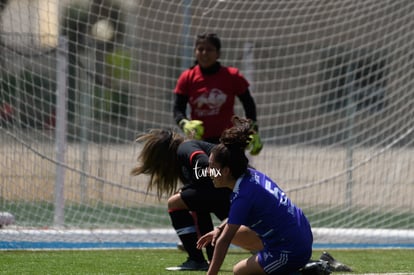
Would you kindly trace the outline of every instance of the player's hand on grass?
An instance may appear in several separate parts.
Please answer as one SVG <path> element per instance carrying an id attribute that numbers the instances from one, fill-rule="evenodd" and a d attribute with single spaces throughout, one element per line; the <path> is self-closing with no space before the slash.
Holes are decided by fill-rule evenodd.
<path id="1" fill-rule="evenodd" d="M 212 246 L 214 246 L 216 242 L 222 231 L 222 229 L 221 227 L 217 227 L 217 228 L 212 231 L 211 231 L 200 237 L 197 243 L 197 248 L 200 249 L 201 249 L 211 243 Z"/>
<path id="2" fill-rule="evenodd" d="M 197 242 L 197 248 L 200 249 L 204 248 L 205 247 L 212 242 L 212 240 L 214 235 L 214 231 L 211 231 L 207 233 L 199 238 Z"/>
<path id="3" fill-rule="evenodd" d="M 204 133 L 204 131 L 203 122 L 199 120 L 192 120 L 182 119 L 179 124 L 187 137 L 192 139 L 201 140 Z"/>

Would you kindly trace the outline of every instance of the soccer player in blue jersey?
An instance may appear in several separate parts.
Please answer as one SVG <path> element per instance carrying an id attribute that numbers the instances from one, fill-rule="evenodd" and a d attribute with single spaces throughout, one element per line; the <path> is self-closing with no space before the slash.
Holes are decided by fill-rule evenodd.
<path id="1" fill-rule="evenodd" d="M 260 250 L 254 255 L 237 263 L 233 269 L 234 274 L 288 274 L 297 271 L 309 262 L 312 252 L 313 237 L 310 225 L 301 209 L 294 204 L 274 181 L 261 172 L 250 168 L 245 152 L 250 140 L 251 130 L 250 120 L 235 117 L 233 122 L 235 126 L 223 132 L 220 143 L 212 149 L 209 159 L 209 171 L 216 188 L 227 188 L 233 191 L 231 198 L 231 204 L 227 222 L 212 234 L 208 233 L 200 238 L 198 242 L 198 248 L 203 247 L 211 242 L 215 246 L 213 258 L 210 264 L 207 274 L 218 274 L 230 244 L 235 236 L 241 231 L 252 230 L 261 239 Z"/>

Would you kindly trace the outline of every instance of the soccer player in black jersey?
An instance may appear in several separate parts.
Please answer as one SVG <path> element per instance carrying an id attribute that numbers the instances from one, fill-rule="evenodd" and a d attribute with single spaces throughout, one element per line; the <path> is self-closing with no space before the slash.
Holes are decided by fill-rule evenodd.
<path id="1" fill-rule="evenodd" d="M 143 148 L 138 157 L 138 165 L 131 171 L 132 175 L 148 174 L 149 178 L 148 189 L 156 189 L 159 197 L 164 194 L 170 195 L 168 202 L 168 210 L 172 224 L 188 255 L 188 259 L 182 265 L 172 268 L 176 270 L 208 270 L 208 265 L 202 250 L 197 249 L 198 235 L 203 235 L 214 229 L 213 223 L 197 227 L 191 212 L 214 214 L 221 220 L 226 219 L 229 211 L 231 190 L 215 188 L 210 177 L 208 169 L 208 161 L 210 152 L 215 144 L 197 140 L 187 140 L 179 134 L 169 130 L 152 130 L 136 140 L 143 143 Z M 213 247 L 209 246 L 205 249 L 210 260 L 213 254 Z M 182 182 L 182 187 L 178 186 Z"/>

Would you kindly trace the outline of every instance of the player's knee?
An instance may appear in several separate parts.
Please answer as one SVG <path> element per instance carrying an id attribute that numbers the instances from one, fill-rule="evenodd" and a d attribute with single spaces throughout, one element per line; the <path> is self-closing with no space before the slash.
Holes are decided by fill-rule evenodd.
<path id="1" fill-rule="evenodd" d="M 252 271 L 246 267 L 242 267 L 235 265 L 233 268 L 233 274 L 236 275 L 245 275 L 258 274 L 262 274 L 260 273 L 252 273 Z"/>
<path id="2" fill-rule="evenodd" d="M 263 244 L 261 240 L 254 231 L 251 230 L 246 227 L 243 226 L 238 230 L 232 241 L 232 244 L 240 247 L 249 251 L 259 251 L 263 249 Z"/>
<path id="3" fill-rule="evenodd" d="M 241 262 L 244 262 L 242 261 L 233 266 L 233 273 L 234 275 L 238 275 L 245 274 L 245 272 L 243 270 L 243 264 L 242 266 Z M 245 264 L 244 265 L 245 267 Z"/>
<path id="4" fill-rule="evenodd" d="M 187 209 L 187 207 L 183 200 L 182 199 L 179 193 L 173 195 L 168 199 L 167 203 L 168 209 Z"/>
<path id="5" fill-rule="evenodd" d="M 252 256 L 247 259 L 245 259 L 239 262 L 235 265 L 233 267 L 233 274 L 238 275 L 258 274 L 265 274 L 265 273 L 257 261 L 257 260 L 256 256 Z"/>

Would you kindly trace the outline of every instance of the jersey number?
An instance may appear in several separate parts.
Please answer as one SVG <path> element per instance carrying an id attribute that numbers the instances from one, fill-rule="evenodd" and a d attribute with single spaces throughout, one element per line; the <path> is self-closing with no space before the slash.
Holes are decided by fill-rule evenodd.
<path id="1" fill-rule="evenodd" d="M 271 181 L 267 180 L 265 182 L 265 189 L 275 196 L 279 201 L 280 203 L 281 204 L 286 206 L 287 204 L 287 197 L 285 193 L 281 191 L 278 187 L 274 186 Z"/>

